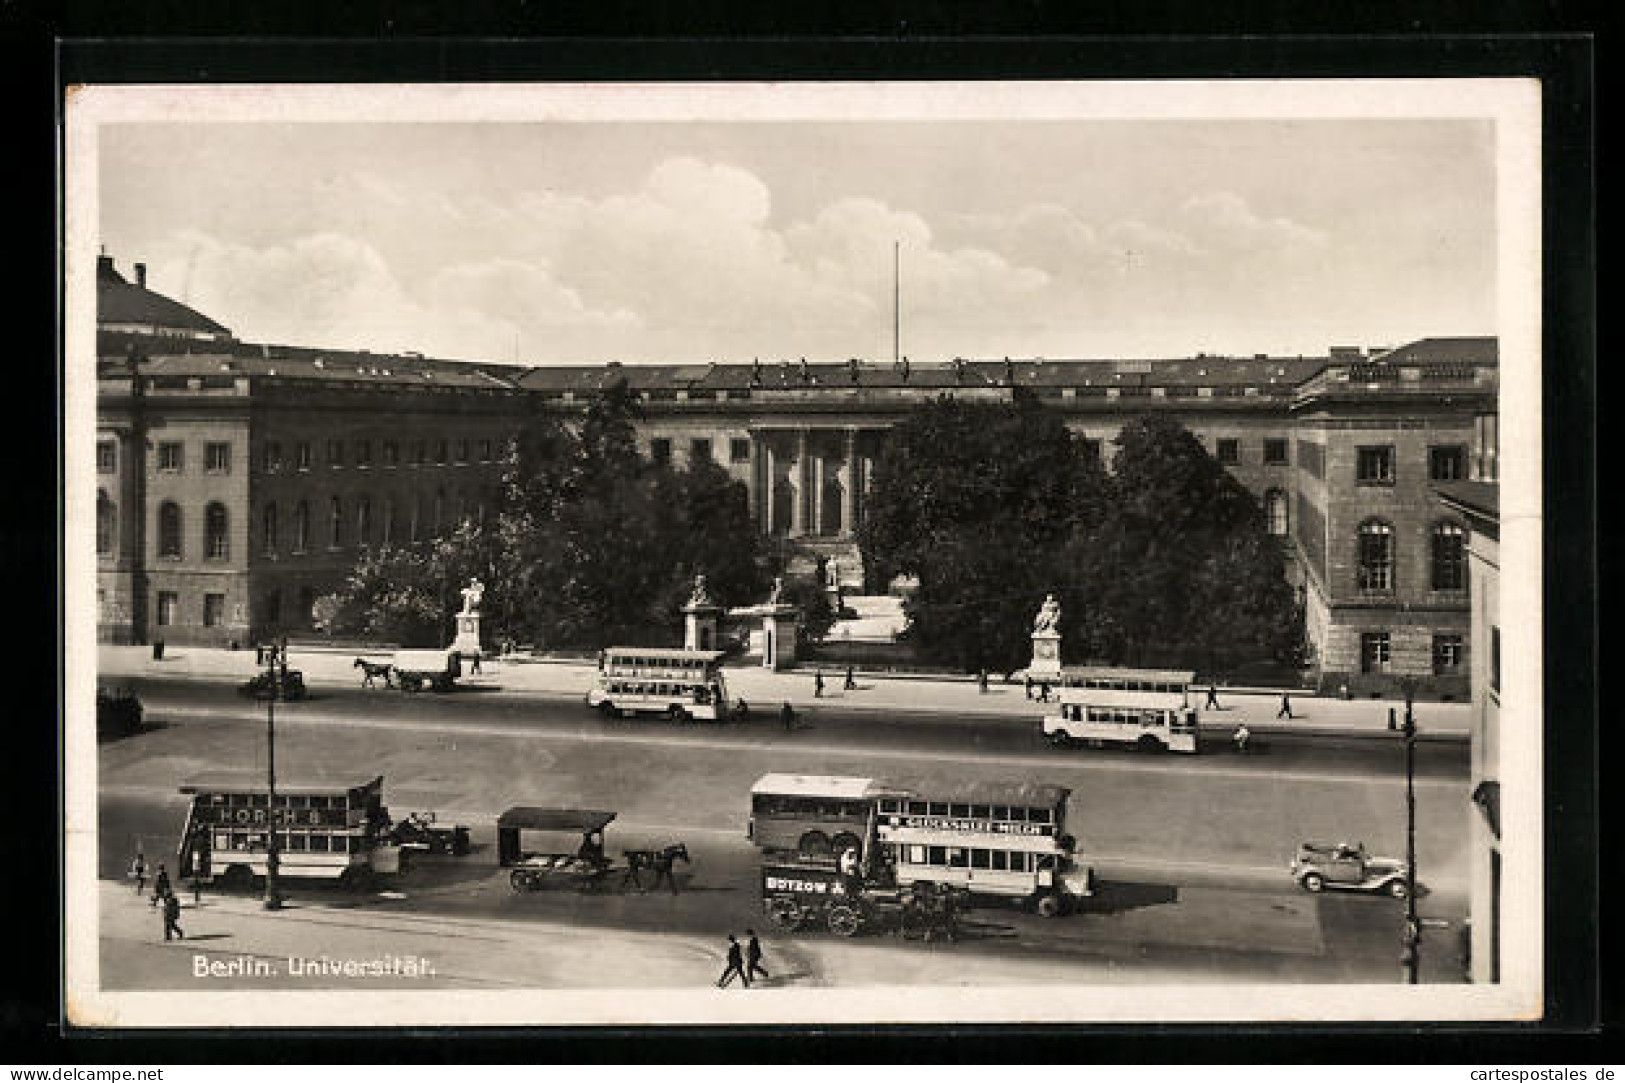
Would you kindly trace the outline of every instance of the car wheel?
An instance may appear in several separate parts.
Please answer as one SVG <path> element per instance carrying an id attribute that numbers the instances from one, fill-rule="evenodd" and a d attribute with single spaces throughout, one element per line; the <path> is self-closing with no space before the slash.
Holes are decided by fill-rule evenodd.
<path id="1" fill-rule="evenodd" d="M 597 708 L 601 715 L 607 719 L 617 717 L 617 712 L 613 704 L 607 700 L 600 702 Z"/>
<path id="2" fill-rule="evenodd" d="M 803 916 L 801 908 L 795 901 L 787 898 L 776 898 L 767 901 L 767 915 L 776 928 L 785 931 L 793 931 L 801 924 Z"/>
<path id="3" fill-rule="evenodd" d="M 835 906 L 830 908 L 827 916 L 828 926 L 831 932 L 842 937 L 852 937 L 858 932 L 861 925 L 861 917 L 857 911 L 847 906 Z"/>
<path id="4" fill-rule="evenodd" d="M 1164 747 L 1156 737 L 1149 734 L 1144 734 L 1139 739 L 1137 743 L 1139 751 L 1149 754 L 1154 754 L 1163 751 Z"/>
<path id="5" fill-rule="evenodd" d="M 1045 894 L 1038 899 L 1035 908 L 1038 915 L 1045 918 L 1054 918 L 1061 915 L 1063 908 L 1062 901 L 1057 894 Z"/>
<path id="6" fill-rule="evenodd" d="M 1403 899 L 1408 895 L 1408 886 L 1405 880 L 1401 879 L 1394 879 L 1387 884 L 1385 890 L 1391 897 Z"/>
<path id="7" fill-rule="evenodd" d="M 1322 891 L 1324 887 L 1324 882 L 1323 878 L 1320 874 L 1311 872 L 1306 874 L 1301 878 L 1300 882 L 1303 888 L 1312 893 L 1318 893 Z"/>
<path id="8" fill-rule="evenodd" d="M 1055 747 L 1060 748 L 1067 748 L 1072 744 L 1072 740 L 1069 734 L 1063 730 L 1057 730 L 1052 732 L 1048 735 L 1050 743 Z"/>
<path id="9" fill-rule="evenodd" d="M 682 707 L 678 705 L 671 705 L 667 712 L 669 720 L 674 723 L 683 723 L 688 721 L 689 716 L 687 711 Z"/>

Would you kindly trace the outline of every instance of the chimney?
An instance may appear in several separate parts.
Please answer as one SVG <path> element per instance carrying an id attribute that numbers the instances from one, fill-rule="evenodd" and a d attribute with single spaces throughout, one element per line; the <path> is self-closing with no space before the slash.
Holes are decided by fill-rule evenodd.
<path id="1" fill-rule="evenodd" d="M 146 273 L 147 269 L 145 263 L 138 262 L 133 265 L 136 278 L 136 285 L 141 288 L 146 288 Z"/>

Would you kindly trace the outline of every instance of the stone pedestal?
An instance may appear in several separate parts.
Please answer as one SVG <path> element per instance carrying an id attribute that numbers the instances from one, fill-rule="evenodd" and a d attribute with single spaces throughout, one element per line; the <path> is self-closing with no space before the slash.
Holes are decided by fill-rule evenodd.
<path id="1" fill-rule="evenodd" d="M 1060 633 L 1052 630 L 1034 632 L 1031 636 L 1033 649 L 1031 661 L 1026 674 L 1035 680 L 1052 679 L 1059 679 L 1061 675 Z"/>
<path id="2" fill-rule="evenodd" d="M 480 626 L 481 615 L 477 612 L 456 614 L 457 634 L 449 649 L 465 657 L 482 657 Z"/>
<path id="3" fill-rule="evenodd" d="M 685 618 L 685 631 L 684 648 L 690 650 L 718 650 L 718 624 L 722 609 L 718 606 L 692 603 L 683 607 Z"/>
<path id="4" fill-rule="evenodd" d="M 762 635 L 763 667 L 772 670 L 790 669 L 795 663 L 798 644 L 798 610 L 791 606 L 768 606 L 763 616 Z"/>

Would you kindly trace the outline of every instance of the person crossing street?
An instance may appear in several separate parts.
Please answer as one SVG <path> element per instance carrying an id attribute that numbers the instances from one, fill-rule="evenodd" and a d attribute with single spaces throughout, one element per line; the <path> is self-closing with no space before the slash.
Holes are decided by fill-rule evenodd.
<path id="1" fill-rule="evenodd" d="M 744 968 L 744 960 L 740 946 L 735 936 L 729 934 L 728 939 L 727 960 L 725 968 L 716 983 L 719 988 L 725 987 L 736 975 L 740 978 L 744 987 L 748 989 L 751 983 L 751 978 Z"/>
<path id="2" fill-rule="evenodd" d="M 1280 701 L 1280 705 L 1276 717 L 1278 720 L 1284 717 L 1289 720 L 1294 718 L 1288 693 L 1282 693 Z"/>
<path id="3" fill-rule="evenodd" d="M 135 892 L 138 898 L 144 893 L 148 869 L 143 851 L 138 850 L 130 869 L 130 876 L 136 880 Z"/>
<path id="4" fill-rule="evenodd" d="M 795 725 L 794 718 L 794 712 L 788 701 L 784 701 L 780 711 L 780 722 L 785 732 L 789 732 L 793 731 Z"/>
<path id="5" fill-rule="evenodd" d="M 761 962 L 763 954 L 759 940 L 753 929 L 746 929 L 748 940 L 746 951 L 747 968 L 745 974 L 747 980 L 759 974 L 764 978 L 771 977 Z"/>
<path id="6" fill-rule="evenodd" d="M 166 942 L 173 938 L 184 939 L 184 933 L 178 923 L 181 907 L 177 896 L 172 892 L 167 892 L 163 899 L 164 938 Z"/>
<path id="7" fill-rule="evenodd" d="M 171 883 L 165 865 L 160 862 L 154 882 L 154 891 L 148 906 L 157 907 L 163 899 L 171 894 Z"/>

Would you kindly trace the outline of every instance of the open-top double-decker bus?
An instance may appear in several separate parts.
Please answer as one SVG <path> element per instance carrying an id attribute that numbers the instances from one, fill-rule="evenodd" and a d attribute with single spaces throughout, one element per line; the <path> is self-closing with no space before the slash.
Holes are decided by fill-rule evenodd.
<path id="1" fill-rule="evenodd" d="M 1081 744 L 1097 747 L 1109 745 L 1132 746 L 1148 752 L 1171 751 L 1194 754 L 1198 747 L 1198 716 L 1191 704 L 1189 689 L 1195 675 L 1189 671 L 1136 669 L 1108 667 L 1077 667 L 1064 670 L 1057 708 L 1042 719 L 1042 730 L 1051 743 L 1061 748 Z"/>
<path id="2" fill-rule="evenodd" d="M 703 720 L 726 720 L 729 712 L 726 689 L 719 663 L 724 652 L 651 647 L 613 647 L 605 649 L 596 684 L 587 694 L 586 703 L 609 716 L 623 716 L 638 713 L 659 713 L 674 721 Z"/>
<path id="3" fill-rule="evenodd" d="M 265 876 L 273 830 L 278 856 L 278 874 L 283 877 L 334 880 L 346 887 L 359 888 L 371 882 L 375 874 L 399 873 L 401 848 L 388 835 L 390 821 L 382 799 L 382 777 L 333 780 L 291 778 L 277 781 L 274 802 L 265 778 L 239 772 L 221 772 L 188 780 L 179 791 L 192 796 L 177 855 L 179 876 L 242 888 Z"/>

